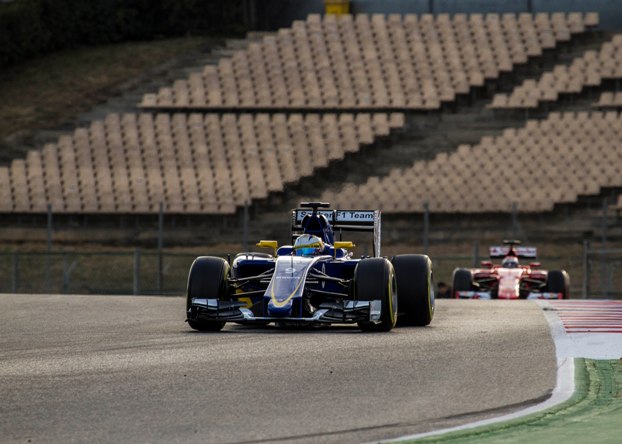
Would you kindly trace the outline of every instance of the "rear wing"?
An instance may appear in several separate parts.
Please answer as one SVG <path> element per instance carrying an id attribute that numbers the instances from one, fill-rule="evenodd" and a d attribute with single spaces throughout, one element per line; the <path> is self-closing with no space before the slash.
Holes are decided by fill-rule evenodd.
<path id="1" fill-rule="evenodd" d="M 318 210 L 316 214 L 325 216 L 332 227 L 333 231 L 368 231 L 373 232 L 373 237 L 374 257 L 380 257 L 381 233 L 381 212 L 378 210 Z M 297 236 L 303 233 L 302 221 L 305 216 L 313 214 L 313 209 L 301 208 L 292 210 L 292 224 L 291 228 L 292 240 Z"/>
<path id="2" fill-rule="evenodd" d="M 509 255 L 512 249 L 516 256 L 521 259 L 536 259 L 537 255 L 537 247 L 517 246 L 492 246 L 489 248 L 490 254 L 490 259 L 496 259 L 503 258 Z"/>

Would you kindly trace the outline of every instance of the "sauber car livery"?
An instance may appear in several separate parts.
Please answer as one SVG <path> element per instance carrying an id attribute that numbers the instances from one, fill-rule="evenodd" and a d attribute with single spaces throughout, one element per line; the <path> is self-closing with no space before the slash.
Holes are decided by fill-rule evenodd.
<path id="1" fill-rule="evenodd" d="M 408 254 L 388 258 L 380 256 L 381 212 L 374 210 L 328 210 L 329 203 L 305 202 L 291 212 L 291 244 L 279 247 L 276 241 L 262 240 L 257 245 L 271 250 L 271 254 L 252 252 L 240 253 L 231 261 L 216 257 L 203 256 L 195 259 L 189 271 L 186 310 L 187 323 L 194 329 L 202 331 L 218 331 L 228 322 L 259 325 L 274 322 L 286 325 L 348 323 L 356 323 L 364 331 L 389 331 L 395 326 L 399 316 L 401 323 L 424 326 L 431 322 L 434 311 L 434 297 L 431 261 L 426 255 Z M 355 246 L 351 242 L 335 241 L 334 230 L 345 231 L 373 231 L 373 255 L 356 258 L 347 249 Z"/>
<path id="2" fill-rule="evenodd" d="M 520 242 L 516 240 L 505 241 L 503 246 L 490 246 L 490 259 L 503 259 L 501 263 L 495 265 L 490 261 L 482 261 L 482 267 L 474 269 L 456 268 L 453 274 L 453 294 L 454 298 L 471 299 L 564 299 L 569 297 L 569 277 L 566 271 L 560 270 L 549 271 L 541 269 L 541 264 L 535 261 L 537 253 L 536 247 L 519 247 Z M 527 264 L 519 264 L 521 259 L 532 260 Z"/>

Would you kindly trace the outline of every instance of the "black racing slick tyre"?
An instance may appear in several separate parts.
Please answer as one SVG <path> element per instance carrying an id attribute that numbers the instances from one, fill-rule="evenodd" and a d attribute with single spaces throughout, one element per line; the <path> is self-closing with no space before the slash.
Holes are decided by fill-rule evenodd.
<path id="1" fill-rule="evenodd" d="M 365 332 L 387 332 L 393 329 L 396 324 L 398 300 L 397 299 L 397 287 L 394 269 L 390 261 L 384 258 L 372 258 L 361 260 L 357 265 L 354 271 L 353 288 L 353 295 L 356 300 L 364 301 L 381 300 L 381 310 L 380 321 L 376 323 L 369 321 L 362 321 L 358 322 L 359 328 Z"/>
<path id="2" fill-rule="evenodd" d="M 452 293 L 453 297 L 459 298 L 458 293 L 456 292 L 465 291 L 472 291 L 473 287 L 473 280 L 471 270 L 458 268 L 454 270 L 453 274 Z"/>
<path id="3" fill-rule="evenodd" d="M 226 323 L 222 321 L 207 321 L 194 318 L 196 316 L 191 310 L 191 302 L 193 298 L 225 299 L 227 292 L 227 280 L 230 270 L 229 264 L 223 258 L 202 256 L 195 259 L 190 269 L 188 279 L 186 306 L 187 321 L 191 328 L 200 331 L 220 331 Z"/>
<path id="4" fill-rule="evenodd" d="M 569 286 L 570 288 L 570 283 L 569 276 L 567 272 L 562 270 L 554 270 L 547 273 L 546 291 L 550 293 L 563 293 L 563 299 L 568 299 L 570 295 Z"/>
<path id="5" fill-rule="evenodd" d="M 398 321 L 400 325 L 423 326 L 429 325 L 433 318 L 435 307 L 435 299 L 432 267 L 432 263 L 429 257 L 425 255 L 408 254 L 395 256 L 392 261 L 396 276 L 397 284 L 398 304 L 400 315 Z"/>

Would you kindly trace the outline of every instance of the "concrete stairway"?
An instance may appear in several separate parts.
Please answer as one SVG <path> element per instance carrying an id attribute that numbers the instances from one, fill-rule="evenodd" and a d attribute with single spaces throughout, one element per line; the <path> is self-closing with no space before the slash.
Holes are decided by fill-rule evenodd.
<path id="1" fill-rule="evenodd" d="M 45 143 L 56 142 L 59 136 L 72 132 L 76 127 L 89 125 L 91 121 L 105 118 L 108 113 L 122 113 L 139 111 L 137 106 L 141 101 L 144 94 L 157 92 L 160 87 L 171 85 L 177 79 L 184 78 L 193 72 L 201 72 L 205 65 L 216 64 L 222 58 L 232 56 L 234 52 L 247 47 L 250 42 L 259 40 L 270 33 L 263 33 L 253 32 L 248 35 L 246 39 L 210 39 L 203 47 L 180 55 L 164 63 L 146 71 L 141 75 L 114 87 L 108 100 L 99 104 L 90 110 L 70 118 L 64 123 L 53 129 L 31 131 L 10 137 L 0 142 L 0 165 L 10 163 L 11 159 L 17 157 L 23 157 L 28 150 L 42 147 Z"/>

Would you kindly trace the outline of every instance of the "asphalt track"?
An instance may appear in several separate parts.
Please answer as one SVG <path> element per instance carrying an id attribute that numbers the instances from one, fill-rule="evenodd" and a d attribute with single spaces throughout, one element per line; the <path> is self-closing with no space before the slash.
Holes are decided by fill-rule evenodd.
<path id="1" fill-rule="evenodd" d="M 237 443 L 252 442 L 331 443 L 368 442 L 449 427 L 502 414 L 540 402 L 550 394 L 556 383 L 555 353 L 548 326 L 538 305 L 528 301 L 475 301 L 439 300 L 433 325 L 423 328 L 399 328 L 387 334 L 362 334 L 354 327 L 337 326 L 329 329 L 288 331 L 271 327 L 260 329 L 231 325 L 218 335 L 192 332 L 183 322 L 184 301 L 180 298 L 145 297 L 0 295 L 0 441 L 5 442 L 124 442 Z"/>

